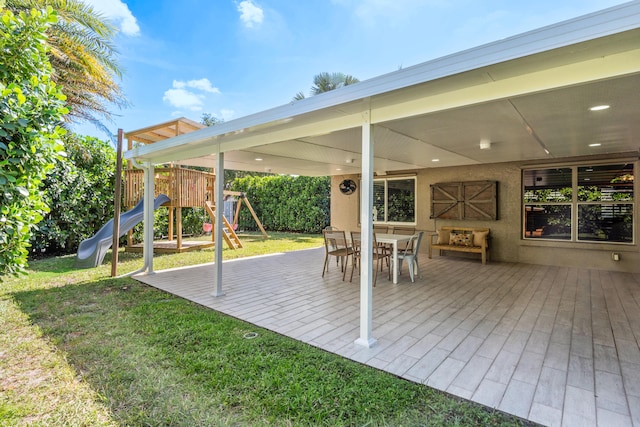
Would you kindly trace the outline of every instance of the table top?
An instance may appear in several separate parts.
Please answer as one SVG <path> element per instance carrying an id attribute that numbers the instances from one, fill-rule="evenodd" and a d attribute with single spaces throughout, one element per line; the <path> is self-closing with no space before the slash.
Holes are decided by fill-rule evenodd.
<path id="1" fill-rule="evenodd" d="M 383 233 L 375 233 L 376 241 L 380 243 L 390 243 L 407 241 L 411 239 L 412 235 L 399 234 Z"/>

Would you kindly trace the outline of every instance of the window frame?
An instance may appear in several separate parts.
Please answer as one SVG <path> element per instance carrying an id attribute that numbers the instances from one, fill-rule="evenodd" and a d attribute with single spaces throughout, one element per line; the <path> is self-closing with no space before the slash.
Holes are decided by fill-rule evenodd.
<path id="1" fill-rule="evenodd" d="M 417 211 L 418 201 L 417 180 L 417 176 L 396 176 L 392 177 L 377 177 L 373 179 L 373 186 L 377 183 L 384 182 L 384 220 L 373 220 L 373 225 L 408 225 L 415 226 L 417 223 L 417 217 L 418 213 Z M 414 203 L 413 210 L 414 214 L 413 217 L 413 221 L 402 222 L 400 221 L 389 221 L 388 216 L 389 188 L 388 183 L 391 181 L 402 181 L 404 180 L 413 180 L 413 185 Z M 361 204 L 359 201 L 358 206 L 358 220 L 361 216 Z M 362 185 L 359 186 L 362 190 Z"/>
<path id="2" fill-rule="evenodd" d="M 540 165 L 522 168 L 521 177 L 521 206 L 522 210 L 521 227 L 521 238 L 530 242 L 534 241 L 559 242 L 585 244 L 601 244 L 636 245 L 637 212 L 635 199 L 637 191 L 635 176 L 638 172 L 638 161 L 626 159 L 617 159 L 608 161 L 594 162 L 585 162 L 556 165 Z M 580 169 L 591 167 L 601 167 L 622 165 L 631 164 L 633 168 L 633 187 L 631 200 L 580 200 L 579 193 L 584 184 L 580 186 L 579 177 Z M 619 206 L 621 205 L 631 206 L 631 241 L 612 241 L 580 238 L 580 228 L 583 223 L 580 220 L 581 206 Z M 545 170 L 548 169 L 571 169 L 571 200 L 559 201 L 547 201 L 543 202 L 535 201 L 526 201 L 525 197 L 527 193 L 525 175 L 527 171 Z M 527 208 L 536 206 L 570 206 L 570 238 L 566 239 L 528 235 L 527 224 Z"/>

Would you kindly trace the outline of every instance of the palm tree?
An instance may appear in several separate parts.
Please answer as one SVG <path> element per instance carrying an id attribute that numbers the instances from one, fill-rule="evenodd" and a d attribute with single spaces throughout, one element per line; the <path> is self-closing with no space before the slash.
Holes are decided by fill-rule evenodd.
<path id="1" fill-rule="evenodd" d="M 121 71 L 116 58 L 117 52 L 111 42 L 117 31 L 113 25 L 91 7 L 78 0 L 6 0 L 6 7 L 16 13 L 34 8 L 52 7 L 58 13 L 58 22 L 50 27 L 48 34 L 49 57 L 53 70 L 52 79 L 63 88 L 70 111 L 66 119 L 72 121 L 88 121 L 105 130 L 106 126 L 101 122 L 100 118 L 112 121 L 112 115 L 108 108 L 112 105 L 122 108 L 129 105 L 116 79 L 121 78 Z"/>
<path id="2" fill-rule="evenodd" d="M 333 90 L 345 86 L 359 82 L 359 79 L 350 75 L 345 75 L 344 73 L 336 72 L 333 73 L 323 72 L 316 75 L 313 80 L 314 84 L 311 88 L 311 94 L 315 95 Z M 306 98 L 303 92 L 299 92 L 294 96 L 293 100 L 298 100 Z"/>

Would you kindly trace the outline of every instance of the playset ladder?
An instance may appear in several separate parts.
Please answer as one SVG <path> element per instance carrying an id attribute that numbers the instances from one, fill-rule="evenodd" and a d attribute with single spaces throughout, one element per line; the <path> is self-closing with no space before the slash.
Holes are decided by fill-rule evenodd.
<path id="1" fill-rule="evenodd" d="M 224 225 L 222 229 L 223 233 L 223 237 L 230 249 L 234 249 L 243 248 L 243 245 L 235 232 L 233 228 L 229 223 L 226 217 L 222 216 L 223 224 Z M 205 208 L 212 220 L 213 227 L 212 232 L 212 238 L 214 238 L 215 228 L 215 206 L 208 200 L 205 204 Z"/>

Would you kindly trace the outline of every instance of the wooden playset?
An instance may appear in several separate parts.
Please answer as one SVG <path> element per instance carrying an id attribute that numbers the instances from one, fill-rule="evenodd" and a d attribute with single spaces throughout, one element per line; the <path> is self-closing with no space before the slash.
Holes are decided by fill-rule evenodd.
<path id="1" fill-rule="evenodd" d="M 156 167 L 154 181 L 156 198 L 159 194 L 166 194 L 170 200 L 165 206 L 168 211 L 168 222 L 167 239 L 154 242 L 154 253 L 173 253 L 201 249 L 213 246 L 214 232 L 211 241 L 183 241 L 182 220 L 182 208 L 203 207 L 211 220 L 211 231 L 215 230 L 215 211 L 214 188 L 216 176 L 212 171 L 202 167 L 195 169 L 172 164 L 161 167 Z M 182 117 L 172 121 L 130 132 L 125 134 L 130 151 L 135 144 L 150 144 L 203 128 L 206 126 Z M 223 237 L 228 246 L 233 249 L 241 248 L 242 244 L 236 233 L 240 208 L 243 202 L 247 206 L 263 235 L 269 237 L 246 197 L 243 193 L 224 191 L 225 196 L 232 196 L 238 198 L 233 224 L 224 217 Z M 123 193 L 123 206 L 129 210 L 142 199 L 144 190 L 144 174 L 142 170 L 133 168 L 130 163 L 124 171 Z M 129 232 L 127 245 L 125 250 L 135 252 L 142 251 L 142 245 L 133 242 L 132 232 Z M 209 223 L 202 225 L 207 231 Z"/>

